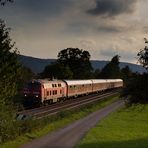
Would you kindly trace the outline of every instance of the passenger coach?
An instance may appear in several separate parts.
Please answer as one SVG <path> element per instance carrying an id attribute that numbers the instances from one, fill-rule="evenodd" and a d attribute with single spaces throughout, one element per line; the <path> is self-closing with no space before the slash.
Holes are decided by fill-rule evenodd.
<path id="1" fill-rule="evenodd" d="M 80 95 L 92 93 L 92 81 L 90 80 L 64 80 L 67 86 L 67 95 L 68 99 L 70 97 L 76 97 Z"/>

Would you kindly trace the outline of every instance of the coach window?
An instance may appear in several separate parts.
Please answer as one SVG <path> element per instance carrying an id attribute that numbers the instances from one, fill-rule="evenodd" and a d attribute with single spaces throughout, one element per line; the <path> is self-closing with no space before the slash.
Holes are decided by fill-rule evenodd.
<path id="1" fill-rule="evenodd" d="M 51 92 L 50 90 L 50 94 L 51 96 Z"/>
<path id="2" fill-rule="evenodd" d="M 61 87 L 61 84 L 58 84 L 58 87 Z"/>
<path id="3" fill-rule="evenodd" d="M 57 94 L 57 90 L 55 90 L 55 96 Z"/>
<path id="4" fill-rule="evenodd" d="M 49 91 L 47 91 L 47 96 L 49 96 Z"/>
<path id="5" fill-rule="evenodd" d="M 52 87 L 54 87 L 54 84 L 52 84 Z"/>

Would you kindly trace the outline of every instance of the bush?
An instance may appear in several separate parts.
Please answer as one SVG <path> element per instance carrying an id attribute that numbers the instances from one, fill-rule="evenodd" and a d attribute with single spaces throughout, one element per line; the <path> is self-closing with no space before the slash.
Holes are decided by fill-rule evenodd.
<path id="1" fill-rule="evenodd" d="M 146 73 L 142 75 L 138 75 L 136 76 L 132 79 L 128 81 L 125 88 L 124 87 L 123 96 L 127 98 L 128 98 L 128 102 L 131 103 L 147 103 L 148 101 L 148 86 L 147 88 L 148 82 L 148 74 Z"/>

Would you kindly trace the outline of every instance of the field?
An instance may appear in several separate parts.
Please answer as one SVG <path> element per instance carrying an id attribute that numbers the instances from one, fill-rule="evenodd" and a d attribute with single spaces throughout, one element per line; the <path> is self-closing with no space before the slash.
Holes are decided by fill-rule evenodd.
<path id="1" fill-rule="evenodd" d="M 127 108 L 125 107 L 113 113 L 100 122 L 96 127 L 91 130 L 90 131 L 83 140 L 79 143 L 78 148 L 148 148 L 148 105 L 134 105 L 132 106 Z"/>

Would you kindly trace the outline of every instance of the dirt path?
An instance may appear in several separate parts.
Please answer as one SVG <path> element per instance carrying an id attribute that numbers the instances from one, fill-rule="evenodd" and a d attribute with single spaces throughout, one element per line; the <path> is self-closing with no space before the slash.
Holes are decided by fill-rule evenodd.
<path id="1" fill-rule="evenodd" d="M 86 117 L 79 120 L 65 127 L 47 135 L 46 136 L 39 139 L 33 140 L 33 141 L 22 146 L 22 148 L 74 148 L 76 145 L 83 137 L 88 131 L 88 130 L 96 125 L 99 121 L 110 113 L 114 111 L 120 107 L 124 104 L 124 102 L 120 100 L 120 101 L 115 102 L 104 108 L 93 113 L 92 113 Z"/>

